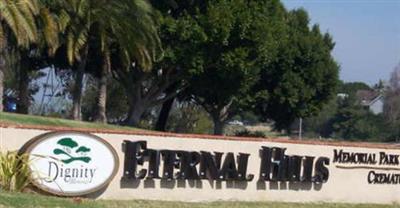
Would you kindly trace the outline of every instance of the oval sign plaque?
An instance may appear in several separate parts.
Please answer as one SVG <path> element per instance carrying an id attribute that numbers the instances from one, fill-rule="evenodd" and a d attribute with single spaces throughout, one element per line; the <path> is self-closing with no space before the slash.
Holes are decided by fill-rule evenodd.
<path id="1" fill-rule="evenodd" d="M 77 132 L 52 132 L 38 136 L 27 143 L 23 148 L 25 153 L 29 154 L 31 171 L 34 185 L 44 191 L 54 194 L 64 196 L 80 196 L 95 192 L 105 187 L 114 177 L 118 169 L 119 162 L 117 154 L 112 146 L 104 140 L 96 136 L 89 134 Z"/>

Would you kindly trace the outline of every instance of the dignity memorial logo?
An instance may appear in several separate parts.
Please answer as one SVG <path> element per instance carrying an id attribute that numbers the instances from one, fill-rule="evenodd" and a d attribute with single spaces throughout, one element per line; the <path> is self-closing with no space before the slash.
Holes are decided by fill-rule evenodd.
<path id="1" fill-rule="evenodd" d="M 39 136 L 26 144 L 26 151 L 30 156 L 30 166 L 34 180 L 34 184 L 42 190 L 58 195 L 69 196 L 78 196 L 88 194 L 99 190 L 105 187 L 112 179 L 115 175 L 118 167 L 118 158 L 114 149 L 104 140 L 96 136 L 89 134 L 74 132 L 54 132 Z"/>

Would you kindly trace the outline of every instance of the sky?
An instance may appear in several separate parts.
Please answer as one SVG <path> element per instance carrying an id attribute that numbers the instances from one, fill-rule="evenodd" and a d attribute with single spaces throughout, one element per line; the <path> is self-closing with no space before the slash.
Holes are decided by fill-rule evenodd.
<path id="1" fill-rule="evenodd" d="M 365 82 L 370 85 L 377 83 L 380 79 L 384 80 L 388 80 L 395 66 L 400 63 L 400 0 L 282 0 L 287 9 L 304 8 L 309 14 L 312 24 L 318 23 L 322 31 L 331 33 L 336 44 L 333 54 L 335 60 L 341 65 L 340 78 L 347 82 L 360 81 Z"/>

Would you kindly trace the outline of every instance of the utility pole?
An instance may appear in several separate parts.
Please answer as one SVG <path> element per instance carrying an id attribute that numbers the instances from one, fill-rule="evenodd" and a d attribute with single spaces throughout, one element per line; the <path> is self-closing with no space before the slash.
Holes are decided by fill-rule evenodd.
<path id="1" fill-rule="evenodd" d="M 300 116 L 299 121 L 299 140 L 302 140 L 302 119 Z"/>

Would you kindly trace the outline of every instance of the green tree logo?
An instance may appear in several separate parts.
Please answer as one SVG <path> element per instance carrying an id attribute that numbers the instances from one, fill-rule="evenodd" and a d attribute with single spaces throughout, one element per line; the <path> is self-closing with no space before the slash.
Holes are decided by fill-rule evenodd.
<path id="1" fill-rule="evenodd" d="M 87 163 L 91 162 L 91 157 L 86 156 L 87 153 L 90 152 L 90 148 L 88 148 L 84 146 L 79 146 L 78 143 L 71 138 L 66 137 L 61 139 L 56 143 L 62 146 L 60 147 L 62 148 L 57 148 L 53 150 L 53 153 L 57 155 L 64 155 L 68 157 L 68 158 L 60 160 L 65 164 L 68 164 L 74 161 L 81 161 Z"/>

